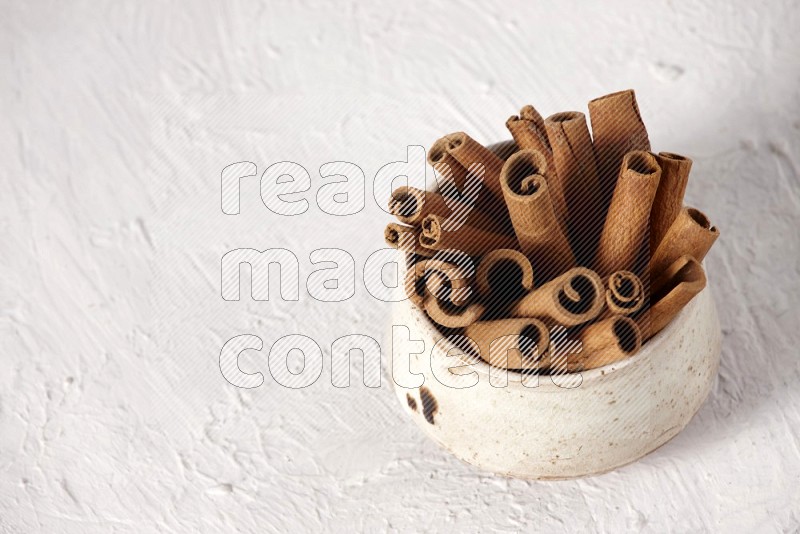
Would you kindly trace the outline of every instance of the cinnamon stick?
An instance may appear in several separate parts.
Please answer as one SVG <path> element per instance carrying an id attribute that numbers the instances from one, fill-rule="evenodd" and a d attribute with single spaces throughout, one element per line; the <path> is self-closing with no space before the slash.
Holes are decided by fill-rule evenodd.
<path id="1" fill-rule="evenodd" d="M 476 141 L 464 132 L 455 132 L 445 136 L 447 143 L 446 152 L 468 170 L 476 163 L 482 164 L 484 168 L 484 187 L 498 200 L 502 200 L 502 193 L 498 181 L 504 161 L 487 148 Z"/>
<path id="2" fill-rule="evenodd" d="M 649 216 L 661 174 L 661 170 L 652 154 L 642 151 L 632 151 L 625 155 L 598 246 L 595 268 L 603 276 L 607 276 L 616 271 L 622 270 L 635 271 L 637 257 L 643 245 L 649 245 Z"/>
<path id="3" fill-rule="evenodd" d="M 420 308 L 424 308 L 425 288 L 425 280 L 416 277 L 416 275 L 413 269 L 408 269 L 406 273 L 404 284 L 405 293 L 408 299 L 416 306 Z"/>
<path id="4" fill-rule="evenodd" d="M 390 198 L 388 207 L 391 214 L 397 217 L 400 222 L 409 225 L 416 225 L 420 223 L 425 216 L 432 213 L 447 217 L 452 211 L 441 194 L 434 192 L 426 191 L 413 187 L 403 186 L 393 191 Z"/>
<path id="5" fill-rule="evenodd" d="M 394 248 L 410 254 L 415 254 L 420 256 L 429 257 L 434 255 L 436 251 L 424 247 L 418 243 L 418 239 L 421 232 L 420 228 L 394 223 L 388 223 L 385 229 L 384 234 L 386 244 Z"/>
<path id="6" fill-rule="evenodd" d="M 558 325 L 567 327 L 581 324 L 596 318 L 602 310 L 605 302 L 603 284 L 601 278 L 594 271 L 581 267 L 576 267 L 536 289 L 529 293 L 512 307 L 511 314 L 515 317 L 535 317 L 546 318 Z"/>
<path id="7" fill-rule="evenodd" d="M 693 257 L 685 255 L 676 260 L 664 271 L 663 276 L 665 281 L 659 291 L 654 294 L 651 300 L 653 302 L 648 310 L 637 319 L 645 341 L 661 331 L 680 311 L 686 304 L 706 286 L 707 280 L 701 264 Z"/>
<path id="8" fill-rule="evenodd" d="M 434 169 L 439 177 L 445 182 L 453 183 L 459 190 L 463 190 L 465 186 L 467 178 L 467 169 L 454 157 L 448 151 L 449 140 L 445 137 L 443 137 L 434 142 L 429 151 L 427 159 Z"/>
<path id="9" fill-rule="evenodd" d="M 593 143 L 604 206 L 608 206 L 614 191 L 623 157 L 630 151 L 650 151 L 650 145 L 646 129 L 641 117 L 633 90 L 626 90 L 599 97 L 589 102 L 588 106 L 592 129 Z"/>
<path id="10" fill-rule="evenodd" d="M 487 313 L 492 317 L 506 317 L 508 307 L 534 288 L 534 273 L 530 262 L 525 255 L 518 251 L 509 249 L 498 249 L 489 253 L 482 258 L 475 275 L 475 284 L 477 289 L 488 309 Z"/>
<path id="11" fill-rule="evenodd" d="M 470 210 L 459 209 L 465 215 L 460 218 L 484 229 L 490 228 L 499 232 L 511 234 L 512 230 L 505 205 L 487 186 L 487 177 L 485 169 L 478 171 L 483 164 L 475 163 L 467 170 L 448 150 L 451 141 L 447 136 L 435 141 L 429 154 L 429 160 L 434 167 L 439 192 L 446 198 L 456 199 L 456 206 L 470 206 Z M 502 161 L 504 154 L 516 148 L 512 141 L 492 147 L 489 151 Z"/>
<path id="12" fill-rule="evenodd" d="M 650 250 L 655 251 L 682 208 L 684 196 L 692 164 L 692 160 L 681 155 L 667 152 L 661 152 L 655 156 L 662 171 L 661 177 L 651 211 Z"/>
<path id="13" fill-rule="evenodd" d="M 450 279 L 437 272 L 427 276 L 425 286 L 426 293 L 435 297 L 439 300 L 457 306 L 464 306 L 471 300 L 472 294 L 471 288 L 463 287 L 455 287 L 451 284 Z"/>
<path id="14" fill-rule="evenodd" d="M 572 249 L 581 263 L 588 263 L 594 257 L 595 247 L 603 225 L 603 207 L 599 180 L 595 160 L 594 151 L 585 116 L 583 113 L 573 111 L 554 114 L 547 118 L 544 123 L 553 153 L 554 169 L 562 185 L 568 217 L 567 223 Z"/>
<path id="15" fill-rule="evenodd" d="M 519 116 L 512 116 L 506 121 L 506 125 L 520 150 L 532 150 L 539 153 L 543 156 L 545 163 L 543 167 L 547 172 L 548 183 L 551 193 L 551 197 L 557 217 L 563 229 L 567 231 L 567 217 L 568 213 L 563 180 L 558 174 L 549 140 L 547 135 L 545 122 L 536 110 L 531 106 L 525 106 L 521 111 Z"/>
<path id="16" fill-rule="evenodd" d="M 543 280 L 548 280 L 574 266 L 576 262 L 562 227 L 559 223 L 549 188 L 549 175 L 544 158 L 539 152 L 531 150 L 521 150 L 510 157 L 504 165 L 501 180 L 504 196 L 521 251 L 533 262 L 536 273 Z"/>
<path id="17" fill-rule="evenodd" d="M 404 288 L 406 296 L 413 304 L 419 308 L 423 308 L 423 304 L 425 293 L 425 279 L 416 275 L 416 265 L 418 262 L 418 257 L 406 253 L 406 271 L 404 283 Z"/>
<path id="18" fill-rule="evenodd" d="M 393 191 L 389 204 L 389 210 L 391 214 L 397 217 L 399 221 L 408 225 L 419 225 L 427 215 L 434 214 L 447 219 L 456 224 L 462 221 L 468 221 L 477 226 L 494 230 L 502 231 L 502 222 L 481 211 L 477 203 L 468 204 L 455 198 L 447 198 L 439 192 L 427 191 L 412 187 L 403 186 Z"/>
<path id="19" fill-rule="evenodd" d="M 445 300 L 457 305 L 464 305 L 468 300 L 472 293 L 468 288 L 472 285 L 473 275 L 468 267 L 440 259 L 435 258 L 417 262 L 414 267 L 416 278 L 425 280 L 425 287 L 428 293 L 441 300 Z"/>
<path id="20" fill-rule="evenodd" d="M 501 320 L 479 321 L 467 326 L 464 331 L 465 335 L 474 341 L 480 351 L 480 356 L 488 363 L 496 367 L 511 369 L 536 369 L 549 348 L 549 333 L 545 324 L 536 319 L 503 319 Z"/>
<path id="21" fill-rule="evenodd" d="M 642 344 L 642 333 L 637 323 L 628 317 L 618 316 L 613 316 L 586 326 L 580 334 L 580 338 L 582 346 L 580 353 L 568 359 L 567 368 L 569 372 L 575 372 L 593 369 L 625 359 L 632 356 L 638 352 Z"/>
<path id="22" fill-rule="evenodd" d="M 462 328 L 474 323 L 482 316 L 485 310 L 485 306 L 477 302 L 462 306 L 457 306 L 442 299 L 438 299 L 432 295 L 427 295 L 424 299 L 424 307 L 430 318 L 435 322 L 447 328 Z"/>
<path id="23" fill-rule="evenodd" d="M 405 287 L 407 295 L 412 302 L 418 306 L 422 306 L 426 295 L 431 295 L 437 298 L 447 300 L 454 304 L 461 305 L 467 302 L 471 295 L 470 286 L 473 278 L 468 267 L 451 262 L 436 258 L 422 260 L 408 266 L 406 272 Z"/>
<path id="24" fill-rule="evenodd" d="M 606 317 L 614 315 L 631 315 L 641 310 L 644 306 L 646 299 L 643 283 L 640 278 L 633 273 L 628 271 L 618 271 L 611 274 L 606 281 L 606 290 L 605 294 L 606 310 L 603 314 Z"/>
<path id="25" fill-rule="evenodd" d="M 546 159 L 550 157 L 551 149 L 550 142 L 546 133 L 545 122 L 533 106 L 527 105 L 521 110 L 519 115 L 511 116 L 506 122 L 506 126 L 513 138 L 516 144 L 521 150 L 530 149 L 542 152 Z"/>
<path id="26" fill-rule="evenodd" d="M 526 256 L 517 250 L 509 249 L 498 249 L 489 253 L 482 258 L 476 272 L 475 281 L 478 290 L 484 297 L 499 290 L 501 286 L 518 286 L 527 292 L 533 289 L 534 283 L 534 273 L 530 262 Z"/>
<path id="27" fill-rule="evenodd" d="M 514 238 L 499 232 L 474 226 L 468 223 L 463 224 L 456 230 L 448 230 L 445 219 L 437 215 L 431 214 L 424 218 L 422 222 L 422 233 L 419 238 L 421 246 L 436 250 L 452 249 L 461 251 L 473 256 L 479 256 L 499 248 L 514 248 L 516 243 Z"/>
<path id="28" fill-rule="evenodd" d="M 545 132 L 544 121 L 541 114 L 531 105 L 524 105 L 520 112 L 519 117 L 523 120 L 533 123 L 538 131 L 540 131 L 547 144 L 547 136 L 543 133 Z M 549 147 L 549 144 L 546 145 Z"/>
<path id="29" fill-rule="evenodd" d="M 653 281 L 653 290 L 657 291 L 664 282 L 663 272 L 681 256 L 688 255 L 701 262 L 720 234 L 718 229 L 712 225 L 705 214 L 694 208 L 684 207 L 679 212 L 651 259 L 650 265 Z"/>

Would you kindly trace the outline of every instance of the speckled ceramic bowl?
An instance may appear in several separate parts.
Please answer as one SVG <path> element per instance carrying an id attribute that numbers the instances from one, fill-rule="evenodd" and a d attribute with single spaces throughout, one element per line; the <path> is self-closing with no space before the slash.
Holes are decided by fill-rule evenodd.
<path id="1" fill-rule="evenodd" d="M 535 479 L 563 479 L 603 473 L 639 459 L 677 435 L 688 423 L 707 397 L 717 373 L 721 349 L 721 331 L 711 289 L 707 286 L 661 332 L 645 343 L 637 354 L 623 361 L 575 375 L 564 375 L 555 382 L 547 375 L 537 378 L 513 372 L 501 373 L 479 358 L 466 355 L 454 357 L 459 351 L 450 343 L 433 346 L 444 337 L 423 311 L 407 300 L 394 304 L 393 325 L 407 325 L 412 340 L 424 340 L 425 350 L 397 364 L 422 375 L 425 383 L 415 388 L 400 387 L 395 376 L 395 390 L 404 410 L 435 441 L 459 458 L 482 469 L 506 476 Z M 516 149 L 513 141 L 505 141 L 488 147 L 506 160 Z M 389 369 L 394 369 L 393 353 L 389 351 Z M 507 376 L 507 386 L 497 387 L 503 378 Z"/>
<path id="2" fill-rule="evenodd" d="M 602 473 L 637 460 L 671 439 L 685 427 L 707 397 L 718 369 L 721 346 L 721 332 L 711 290 L 707 287 L 688 304 L 665 329 L 648 341 L 636 355 L 623 361 L 576 375 L 564 375 L 555 384 L 549 376 L 533 377 L 508 371 L 506 387 L 495 387 L 503 381 L 496 370 L 478 358 L 445 354 L 452 344 L 434 346 L 443 336 L 421 310 L 407 300 L 395 304 L 392 324 L 408 326 L 412 339 L 425 341 L 425 352 L 410 355 L 410 371 L 424 375 L 424 385 L 410 390 L 395 384 L 395 390 L 404 410 L 435 441 L 459 458 L 482 469 L 506 476 L 536 479 L 562 479 Z M 469 366 L 451 369 L 459 364 Z"/>

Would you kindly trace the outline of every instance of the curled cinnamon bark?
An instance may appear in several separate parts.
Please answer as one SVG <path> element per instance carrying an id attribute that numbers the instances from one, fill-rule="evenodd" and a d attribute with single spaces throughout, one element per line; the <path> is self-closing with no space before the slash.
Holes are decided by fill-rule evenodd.
<path id="1" fill-rule="evenodd" d="M 436 258 L 417 262 L 413 268 L 417 279 L 422 279 L 426 281 L 425 286 L 427 292 L 439 299 L 448 301 L 456 305 L 464 305 L 472 295 L 471 286 L 474 277 L 470 267 Z"/>
<path id="2" fill-rule="evenodd" d="M 527 105 L 522 108 L 519 115 L 510 116 L 506 123 L 507 127 L 519 149 L 531 149 L 539 151 L 546 155 L 550 150 L 550 144 L 546 134 L 545 124 L 541 115 L 533 106 Z"/>
<path id="3" fill-rule="evenodd" d="M 547 167 L 544 158 L 540 153 L 530 150 L 522 150 L 511 156 L 505 163 L 501 177 L 501 183 L 514 230 L 521 250 L 532 262 L 538 277 L 543 280 L 548 280 L 574 266 L 576 261 L 556 213 L 550 193 Z"/>
<path id="4" fill-rule="evenodd" d="M 480 351 L 481 358 L 495 367 L 520 370 L 538 368 L 549 347 L 549 332 L 545 324 L 536 319 L 502 319 L 504 320 L 479 321 L 467 326 L 463 333 L 475 342 Z"/>
<path id="5" fill-rule="evenodd" d="M 545 140 L 546 145 L 549 149 L 549 144 L 546 135 L 544 134 L 545 130 L 544 121 L 541 114 L 531 105 L 525 105 L 520 111 L 519 118 L 532 123 L 535 127 L 542 135 Z"/>
<path id="6" fill-rule="evenodd" d="M 418 306 L 422 306 L 425 295 L 431 295 L 439 299 L 448 301 L 456 305 L 462 305 L 469 301 L 472 295 L 471 285 L 473 278 L 471 267 L 437 258 L 421 260 L 409 265 L 406 271 L 405 285 L 406 293 L 411 301 Z"/>
<path id="7" fill-rule="evenodd" d="M 658 291 L 663 284 L 665 279 L 664 271 L 680 257 L 684 255 L 688 255 L 701 262 L 720 234 L 718 229 L 711 224 L 707 216 L 695 208 L 683 207 L 653 255 L 650 263 L 653 291 Z"/>
<path id="8" fill-rule="evenodd" d="M 635 271 L 637 257 L 644 246 L 649 245 L 649 216 L 661 174 L 661 170 L 652 154 L 642 151 L 632 151 L 625 155 L 604 226 L 600 238 L 595 265 L 596 270 L 603 276 L 607 276 L 616 271 L 622 270 Z"/>
<path id="9" fill-rule="evenodd" d="M 437 323 L 448 328 L 463 328 L 476 322 L 483 314 L 485 310 L 485 305 L 476 302 L 462 306 L 457 306 L 442 299 L 438 299 L 432 295 L 427 295 L 424 299 L 424 307 L 430 318 Z"/>
<path id="10" fill-rule="evenodd" d="M 650 245 L 650 251 L 655 252 L 670 227 L 677 217 L 682 208 L 684 196 L 692 164 L 692 160 L 681 155 L 667 152 L 661 152 L 655 156 L 662 172 L 651 212 Z"/>
<path id="11" fill-rule="evenodd" d="M 447 217 L 452 211 L 445 201 L 441 194 L 434 192 L 426 191 L 413 187 L 403 186 L 393 191 L 389 201 L 389 212 L 396 217 L 401 222 L 408 225 L 418 225 L 427 214 L 436 214 Z"/>
<path id="12" fill-rule="evenodd" d="M 401 222 L 408 225 L 419 225 L 426 216 L 433 214 L 450 220 L 454 223 L 468 221 L 473 225 L 498 231 L 502 228 L 501 223 L 497 218 L 493 218 L 479 209 L 479 203 L 469 204 L 454 198 L 447 198 L 439 192 L 427 191 L 412 187 L 403 186 L 393 191 L 389 204 L 389 211 Z"/>
<path id="13" fill-rule="evenodd" d="M 468 170 L 476 163 L 482 164 L 484 168 L 484 187 L 498 200 L 503 199 L 499 184 L 499 178 L 503 163 L 501 159 L 490 150 L 476 141 L 464 132 L 455 132 L 445 136 L 447 143 L 446 152 Z"/>
<path id="14" fill-rule="evenodd" d="M 604 305 L 604 287 L 601 279 L 594 271 L 581 267 L 576 267 L 536 289 L 529 293 L 512 307 L 511 314 L 515 317 L 537 317 L 549 319 L 552 323 L 566 327 L 578 325 L 594 319 L 600 314 Z"/>
<path id="15" fill-rule="evenodd" d="M 526 292 L 533 289 L 534 281 L 534 273 L 530 262 L 525 255 L 514 249 L 499 249 L 491 252 L 483 257 L 477 269 L 475 280 L 478 291 L 484 296 L 501 290 L 503 286 L 512 286 L 520 288 Z"/>
<path id="16" fill-rule="evenodd" d="M 482 257 L 476 272 L 475 281 L 476 288 L 488 309 L 487 313 L 491 317 L 506 317 L 508 308 L 534 288 L 534 273 L 530 262 L 525 255 L 516 250 L 506 249 L 497 249 Z"/>
<path id="17" fill-rule="evenodd" d="M 541 154 L 544 158 L 548 172 L 548 183 L 551 193 L 551 197 L 558 220 L 565 232 L 567 231 L 567 207 L 563 181 L 557 173 L 550 141 L 548 138 L 544 119 L 533 106 L 527 105 L 522 108 L 519 115 L 511 116 L 506 122 L 506 126 L 520 150 L 532 150 Z"/>
<path id="18" fill-rule="evenodd" d="M 569 358 L 567 368 L 569 372 L 574 372 L 593 369 L 625 359 L 632 356 L 638 352 L 642 344 L 642 333 L 637 323 L 628 317 L 618 316 L 614 316 L 589 325 L 581 331 L 580 338 L 582 346 L 580 353 Z"/>
<path id="19" fill-rule="evenodd" d="M 602 199 L 592 143 L 584 113 L 576 112 L 564 112 L 552 115 L 544 121 L 547 134 L 553 153 L 554 170 L 562 186 L 568 215 L 567 224 L 572 249 L 581 263 L 587 263 L 593 259 L 597 240 L 603 227 L 602 208 Z"/>
<path id="20" fill-rule="evenodd" d="M 420 244 L 424 247 L 436 250 L 452 249 L 462 251 L 473 256 L 479 256 L 499 248 L 514 248 L 516 243 L 514 238 L 499 232 L 481 228 L 470 224 L 462 224 L 458 229 L 448 230 L 444 218 L 431 214 L 424 218 L 422 222 L 422 233 L 420 237 Z"/>
<path id="21" fill-rule="evenodd" d="M 544 119 L 533 106 L 527 105 L 521 109 L 519 116 L 511 116 L 506 122 L 506 126 L 520 150 L 532 150 L 538 152 L 544 158 L 548 184 L 552 203 L 558 220 L 565 232 L 567 231 L 567 206 L 563 180 L 557 173 L 557 169 L 554 159 L 551 143 L 548 137 Z"/>
<path id="22" fill-rule="evenodd" d="M 467 177 L 467 169 L 455 158 L 448 151 L 449 140 L 444 136 L 433 143 L 428 153 L 428 161 L 443 181 L 453 183 L 459 190 L 463 190 L 465 186 Z"/>
<path id="23" fill-rule="evenodd" d="M 439 300 L 457 306 L 463 306 L 472 300 L 472 290 L 466 286 L 453 286 L 450 279 L 440 273 L 429 274 L 426 279 L 425 289 L 426 293 L 437 298 Z"/>
<path id="24" fill-rule="evenodd" d="M 631 315 L 641 310 L 645 304 L 645 300 L 644 286 L 642 282 L 634 273 L 627 271 L 618 271 L 611 274 L 606 281 L 606 290 L 605 295 L 606 307 L 605 316 L 620 315 Z"/>
<path id="25" fill-rule="evenodd" d="M 436 251 L 424 247 L 417 242 L 421 231 L 418 227 L 407 226 L 396 223 L 388 223 L 384 232 L 384 236 L 386 244 L 394 248 L 410 254 L 415 254 L 420 256 L 429 257 L 434 255 Z"/>
<path id="26" fill-rule="evenodd" d="M 650 145 L 646 129 L 641 117 L 635 95 L 634 90 L 625 90 L 600 97 L 589 102 L 588 106 L 592 129 L 594 150 L 596 158 L 599 178 L 605 206 L 608 206 L 614 191 L 620 168 L 624 155 L 631 151 L 650 151 Z"/>
<path id="27" fill-rule="evenodd" d="M 425 279 L 417 278 L 413 268 L 406 271 L 404 283 L 405 294 L 412 303 L 419 308 L 424 308 L 425 288 Z"/>
<path id="28" fill-rule="evenodd" d="M 661 331 L 684 307 L 692 298 L 705 288 L 707 281 L 704 271 L 700 263 L 693 257 L 686 255 L 679 258 L 668 267 L 662 276 L 664 280 L 660 289 L 653 295 L 650 308 L 637 319 L 645 341 Z"/>
<path id="29" fill-rule="evenodd" d="M 436 141 L 431 149 L 429 160 L 436 170 L 438 190 L 445 198 L 451 198 L 457 201 L 457 206 L 469 206 L 472 210 L 459 209 L 469 217 L 461 217 L 475 226 L 508 234 L 512 233 L 510 222 L 506 206 L 491 188 L 497 186 L 497 180 L 491 173 L 498 160 L 501 162 L 517 149 L 512 140 L 497 144 L 483 151 L 478 149 L 485 158 L 480 157 L 467 168 L 462 165 L 450 151 L 451 144 L 459 143 L 452 138 L 458 138 L 459 134 L 451 134 Z M 474 150 L 465 152 L 466 156 L 474 155 Z M 485 165 L 487 160 L 491 166 L 488 171 Z"/>

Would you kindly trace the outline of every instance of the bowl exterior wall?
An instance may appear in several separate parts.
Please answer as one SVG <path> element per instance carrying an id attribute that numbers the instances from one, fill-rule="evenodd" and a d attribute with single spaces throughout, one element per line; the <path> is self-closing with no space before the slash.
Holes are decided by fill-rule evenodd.
<path id="1" fill-rule="evenodd" d="M 394 383 L 396 393 L 405 411 L 435 441 L 459 458 L 482 469 L 508 476 L 536 479 L 560 479 L 602 473 L 639 459 L 672 438 L 686 426 L 708 396 L 718 369 L 721 349 L 721 333 L 713 297 L 708 286 L 691 301 L 665 329 L 652 339 L 632 358 L 602 368 L 560 378 L 558 385 L 549 377 L 524 377 L 512 372 L 506 374 L 480 362 L 456 369 L 459 360 L 441 347 L 432 348 L 442 336 L 421 310 L 407 301 L 396 303 L 393 314 L 393 325 L 409 327 L 411 339 L 425 341 L 425 352 L 410 355 L 410 371 L 424 376 L 423 396 L 419 388 L 407 389 Z M 389 365 L 409 366 L 409 358 L 394 358 L 389 351 Z"/>

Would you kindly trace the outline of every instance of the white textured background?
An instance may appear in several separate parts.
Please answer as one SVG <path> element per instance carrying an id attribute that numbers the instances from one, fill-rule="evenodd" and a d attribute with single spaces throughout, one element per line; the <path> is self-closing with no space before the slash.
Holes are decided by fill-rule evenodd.
<path id="1" fill-rule="evenodd" d="M 796 532 L 800 523 L 800 237 L 800 7 L 796 1 L 516 2 L 500 7 L 474 2 L 261 2 L 30 2 L 4 2 L 0 20 L 2 200 L 0 375 L 0 532 L 217 532 L 458 530 L 737 531 Z M 685 153 L 695 160 L 687 200 L 707 212 L 723 233 L 706 262 L 725 334 L 721 373 L 709 400 L 682 434 L 642 461 L 604 476 L 574 481 L 539 483 L 502 479 L 478 472 L 440 451 L 400 412 L 385 378 L 381 389 L 368 389 L 354 370 L 351 389 L 331 387 L 328 350 L 321 380 L 300 392 L 278 387 L 271 378 L 259 389 L 239 390 L 221 378 L 217 357 L 224 341 L 243 332 L 259 335 L 267 348 L 282 334 L 309 334 L 324 348 L 339 336 L 360 332 L 382 340 L 389 308 L 371 298 L 359 283 L 354 299 L 338 305 L 315 302 L 303 291 L 299 302 L 223 302 L 219 295 L 219 258 L 234 247 L 290 248 L 300 257 L 302 280 L 312 271 L 307 252 L 320 247 L 348 248 L 360 270 L 369 252 L 381 247 L 384 216 L 368 190 L 365 211 L 339 220 L 313 207 L 293 220 L 269 213 L 258 198 L 258 177 L 242 181 L 242 214 L 226 217 L 219 209 L 219 174 L 225 164 L 252 160 L 261 172 L 274 161 L 293 160 L 309 168 L 316 191 L 319 164 L 337 159 L 358 163 L 370 180 L 382 164 L 403 158 L 406 144 L 429 145 L 440 134 L 463 129 L 484 142 L 507 138 L 503 121 L 528 102 L 544 113 L 585 108 L 590 97 L 634 87 L 655 149 Z M 245 370 L 266 370 L 266 354 L 242 356 Z"/>

